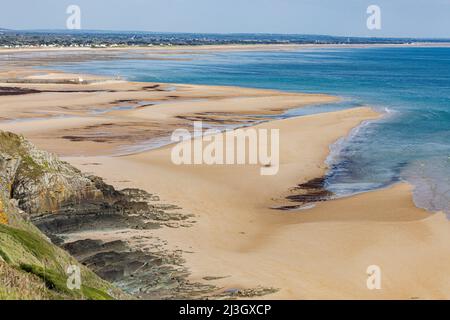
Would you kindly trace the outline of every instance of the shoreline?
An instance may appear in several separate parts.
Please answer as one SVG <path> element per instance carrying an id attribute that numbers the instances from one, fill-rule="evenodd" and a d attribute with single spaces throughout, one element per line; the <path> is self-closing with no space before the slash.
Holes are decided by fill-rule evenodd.
<path id="1" fill-rule="evenodd" d="M 196 222 L 190 228 L 154 230 L 150 234 L 165 240 L 170 250 L 182 250 L 192 281 L 214 285 L 224 291 L 258 288 L 275 288 L 279 290 L 261 298 L 276 299 L 397 299 L 450 297 L 450 291 L 442 284 L 449 280 L 444 271 L 450 264 L 450 259 L 443 258 L 448 252 L 446 245 L 450 239 L 450 227 L 443 214 L 431 214 L 413 205 L 410 185 L 403 184 L 346 198 L 318 203 L 315 207 L 305 211 L 277 212 L 270 208 L 275 204 L 283 204 L 294 186 L 324 175 L 330 145 L 367 119 L 375 119 L 380 116 L 369 108 L 354 108 L 341 111 L 269 121 L 255 126 L 264 129 L 281 128 L 281 174 L 266 180 L 258 175 L 259 166 L 175 166 L 169 161 L 170 146 L 120 157 L 107 156 L 110 145 L 119 142 L 94 136 L 112 126 L 111 137 L 122 137 L 126 143 L 139 141 L 142 132 L 165 133 L 190 123 L 193 117 L 207 117 L 216 121 L 235 121 L 249 112 L 269 114 L 297 106 L 336 101 L 336 97 L 233 87 L 174 85 L 177 90 L 167 90 L 167 84 L 124 82 L 108 82 L 80 86 L 76 84 L 20 84 L 26 88 L 44 88 L 49 91 L 26 95 L 0 97 L 7 114 L 28 117 L 33 110 L 70 113 L 76 118 L 47 120 L 39 126 L 0 123 L 0 128 L 21 131 L 41 148 L 56 152 L 81 170 L 95 173 L 116 187 L 136 187 L 160 195 L 166 201 L 180 206 L 185 214 L 194 214 Z M 118 110 L 95 116 L 87 115 L 92 104 L 107 109 L 119 101 L 165 101 L 142 109 Z M 385 270 L 384 285 L 387 290 L 371 291 L 366 288 L 366 267 L 377 263 Z M 92 150 L 92 155 L 74 157 L 74 150 Z M 63 131 L 71 133 L 72 139 L 61 139 Z M 153 123 L 151 128 L 139 123 L 137 119 Z M 409 272 L 404 271 L 404 261 L 408 261 Z M 131 141 L 129 131 L 134 130 Z M 87 136 L 92 140 L 78 139 Z M 102 229 L 96 236 L 102 237 Z"/>
<path id="2" fill-rule="evenodd" d="M 411 297 L 443 297 L 430 291 L 431 285 L 419 289 L 410 284 L 416 273 L 404 275 L 398 279 L 390 279 L 386 281 L 391 290 L 380 293 L 368 290 L 365 286 L 365 268 L 376 260 L 386 269 L 397 269 L 405 258 L 415 261 L 423 268 L 436 269 L 436 260 L 424 264 L 427 251 L 414 252 L 408 251 L 397 257 L 398 252 L 382 255 L 392 244 L 401 239 L 402 246 L 409 246 L 416 228 L 443 226 L 442 230 L 434 236 L 438 239 L 445 237 L 449 227 L 443 214 L 431 214 L 414 206 L 411 195 L 411 187 L 405 184 L 398 184 L 386 189 L 362 194 L 347 198 L 318 203 L 310 210 L 290 212 L 275 212 L 268 207 L 274 203 L 270 195 L 278 194 L 278 200 L 289 194 L 288 188 L 303 180 L 317 177 L 325 172 L 326 167 L 323 162 L 327 154 L 329 140 L 317 144 L 317 139 L 310 143 L 315 151 L 299 156 L 291 153 L 294 162 L 284 164 L 289 172 L 278 180 L 271 180 L 262 191 L 255 168 L 223 168 L 219 166 L 176 167 L 167 162 L 168 147 L 120 158 L 95 157 L 83 159 L 73 158 L 66 159 L 83 170 L 87 168 L 104 177 L 110 182 L 121 187 L 136 185 L 140 188 L 157 190 L 161 197 L 174 203 L 195 216 L 196 223 L 189 229 L 157 231 L 154 234 L 167 240 L 170 248 L 183 251 L 191 274 L 190 281 L 213 284 L 225 290 L 265 287 L 278 288 L 278 292 L 262 297 L 269 299 L 341 299 L 345 298 L 368 299 L 407 299 Z M 296 133 L 308 131 L 307 126 L 316 127 L 318 122 L 329 121 L 345 130 L 336 133 L 336 127 L 328 132 L 337 139 L 368 115 L 369 109 L 360 109 L 332 114 L 310 116 L 270 122 L 257 126 L 288 128 Z M 390 237 L 393 242 L 377 240 L 382 233 L 403 228 L 403 235 L 394 234 Z M 365 252 L 366 257 L 354 265 L 346 260 L 361 254 Z M 318 283 L 331 281 L 328 289 L 317 287 Z M 110 174 L 117 167 L 130 168 L 119 173 Z M 334 241 L 347 250 L 336 252 Z M 297 268 L 297 264 L 306 269 L 307 278 Z M 333 118 L 339 114 L 342 118 L 339 126 Z M 313 168 L 309 161 L 323 163 Z M 309 160 L 306 164 L 299 160 L 306 156 Z M 332 260 L 335 266 L 331 270 L 327 267 Z M 205 276 L 218 279 L 205 282 Z M 85 163 L 93 161 L 102 165 L 90 165 Z M 364 239 L 368 246 L 357 244 Z M 341 271 L 347 269 L 347 274 L 339 275 Z M 297 178 L 292 177 L 292 172 L 297 172 Z M 353 118 L 359 113 L 362 119 Z M 314 154 L 316 161 L 309 158 Z M 343 118 L 348 123 L 342 124 Z"/>
<path id="3" fill-rule="evenodd" d="M 414 43 L 370 44 L 232 44 L 210 45 L 160 45 L 144 46 L 90 47 L 36 47 L 8 48 L 0 47 L 0 53 L 7 52 L 12 53 L 25 52 L 66 51 L 112 51 L 135 50 L 141 50 L 169 52 L 178 50 L 207 51 L 213 51 L 254 50 L 258 51 L 271 50 L 289 50 L 315 48 L 321 49 L 326 48 L 346 48 L 397 47 L 450 47 L 450 42 L 414 42 Z"/>
<path id="4" fill-rule="evenodd" d="M 228 86 L 214 86 L 117 81 L 99 81 L 105 78 L 92 75 L 81 75 L 82 79 L 99 80 L 88 84 L 66 83 L 0 83 L 0 88 L 15 88 L 18 94 L 1 96 L 0 105 L 3 111 L 0 127 L 4 130 L 23 133 L 40 148 L 66 156 L 74 155 L 74 150 L 80 155 L 112 155 L 131 146 L 147 144 L 153 139 L 168 137 L 176 128 L 191 128 L 193 121 L 202 121 L 213 126 L 243 125 L 272 120 L 268 117 L 280 114 L 289 109 L 305 106 L 339 101 L 338 97 L 321 94 L 308 94 Z M 24 77 L 31 81 L 35 79 L 57 80 L 78 78 L 76 74 L 66 74 L 62 72 L 52 72 L 46 75 L 38 71 Z"/>

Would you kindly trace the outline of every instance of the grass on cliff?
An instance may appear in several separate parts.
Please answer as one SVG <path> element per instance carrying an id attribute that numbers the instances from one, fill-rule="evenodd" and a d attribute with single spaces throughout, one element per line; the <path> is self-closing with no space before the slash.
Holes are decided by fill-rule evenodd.
<path id="1" fill-rule="evenodd" d="M 7 263 L 0 261 L 0 300 L 45 300 L 54 298 L 49 290 L 46 290 L 45 285 L 38 277 L 32 274 L 26 273 L 16 268 L 11 266 Z"/>
<path id="2" fill-rule="evenodd" d="M 54 270 L 42 268 L 34 265 L 21 264 L 20 268 L 25 271 L 29 273 L 33 274 L 37 276 L 44 281 L 46 288 L 66 295 L 72 298 L 78 299 L 101 300 L 109 300 L 114 299 L 104 291 L 81 284 L 80 290 L 70 290 L 67 286 L 67 277 L 65 274 L 61 274 Z"/>
<path id="3" fill-rule="evenodd" d="M 24 219 L 25 214 L 20 212 L 14 203 L 10 201 L 11 181 L 4 181 L 0 181 L 0 299 L 99 299 L 126 298 L 130 297 L 99 277 L 85 266 L 81 265 L 69 254 L 49 241 L 43 233 L 30 222 Z M 50 168 L 45 159 L 35 161 L 30 154 L 30 147 L 23 138 L 14 134 L 0 131 L 0 154 L 21 161 L 17 174 L 22 174 L 29 178 L 38 179 L 45 173 L 50 172 Z M 80 266 L 82 286 L 80 290 L 69 290 L 66 284 L 68 276 L 66 271 L 69 265 L 75 265 Z"/>
<path id="4" fill-rule="evenodd" d="M 35 298 L 38 299 L 45 297 L 55 299 L 93 299 L 98 300 L 112 299 L 112 296 L 107 292 L 115 291 L 111 285 L 101 279 L 85 267 L 78 264 L 76 260 L 59 248 L 55 246 L 41 235 L 32 231 L 19 229 L 4 225 L 0 225 L 0 259 L 18 272 L 26 273 L 35 276 L 34 282 L 43 284 L 44 290 Z M 70 265 L 78 265 L 81 270 L 81 277 L 82 283 L 81 290 L 69 290 L 66 284 L 68 276 L 65 269 Z M 2 274 L 2 270 L 0 269 L 0 291 L 4 298 L 8 291 L 1 284 L 8 281 L 8 274 Z M 10 298 L 14 299 L 15 291 Z M 9 275 L 11 275 L 11 269 Z"/>

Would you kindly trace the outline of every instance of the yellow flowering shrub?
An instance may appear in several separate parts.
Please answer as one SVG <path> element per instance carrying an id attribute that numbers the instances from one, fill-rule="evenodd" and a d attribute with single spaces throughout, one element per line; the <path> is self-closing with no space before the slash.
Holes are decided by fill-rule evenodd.
<path id="1" fill-rule="evenodd" d="M 0 224 L 8 224 L 8 219 L 5 212 L 4 211 L 4 207 L 2 202 L 0 199 Z"/>

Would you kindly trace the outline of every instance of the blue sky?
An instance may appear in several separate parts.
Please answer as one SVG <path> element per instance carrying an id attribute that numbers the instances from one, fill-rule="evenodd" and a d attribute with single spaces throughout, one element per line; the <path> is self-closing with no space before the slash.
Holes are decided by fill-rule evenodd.
<path id="1" fill-rule="evenodd" d="M 281 33 L 322 34 L 356 36 L 380 36 L 443 37 L 450 38 L 450 0 L 290 0 L 38 0 L 16 0 L 10 1 L 2 0 L 0 11 L 0 27 L 15 29 L 65 29 L 67 16 L 66 11 L 67 6 L 73 4 L 80 6 L 82 13 L 82 29 L 118 30 L 135 30 L 165 32 L 252 33 Z M 367 6 L 375 4 L 381 8 L 382 26 L 381 30 L 368 30 L 366 26 Z"/>

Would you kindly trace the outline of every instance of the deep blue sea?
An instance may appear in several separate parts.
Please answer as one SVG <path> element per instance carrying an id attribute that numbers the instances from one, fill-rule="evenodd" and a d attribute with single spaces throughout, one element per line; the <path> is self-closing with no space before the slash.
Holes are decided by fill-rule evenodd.
<path id="1" fill-rule="evenodd" d="M 313 49 L 297 51 L 261 52 L 227 52 L 173 55 L 174 60 L 140 60 L 92 61 L 60 66 L 63 70 L 121 76 L 129 80 L 143 81 L 244 86 L 248 87 L 276 89 L 290 91 L 333 94 L 345 98 L 343 103 L 307 108 L 303 113 L 323 112 L 361 105 L 368 105 L 386 113 L 383 119 L 367 123 L 353 131 L 351 135 L 331 147 L 332 153 L 328 160 L 330 167 L 327 180 L 328 188 L 342 196 L 387 186 L 401 180 L 409 181 L 416 186 L 415 200 L 418 205 L 433 210 L 444 209 L 450 213 L 450 48 L 377 48 Z M 301 115 L 303 111 L 295 110 L 290 114 Z"/>

